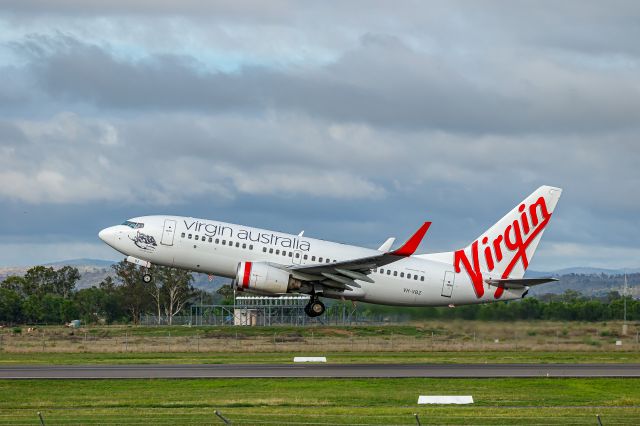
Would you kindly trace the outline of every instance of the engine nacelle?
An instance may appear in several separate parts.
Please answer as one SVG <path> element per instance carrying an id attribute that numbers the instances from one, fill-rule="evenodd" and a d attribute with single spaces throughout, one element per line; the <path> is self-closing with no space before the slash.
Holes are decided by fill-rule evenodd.
<path id="1" fill-rule="evenodd" d="M 237 288 L 261 293 L 276 294 L 287 293 L 290 286 L 291 276 L 287 271 L 277 268 L 263 262 L 250 262 L 240 262 L 238 265 L 235 282 Z"/>

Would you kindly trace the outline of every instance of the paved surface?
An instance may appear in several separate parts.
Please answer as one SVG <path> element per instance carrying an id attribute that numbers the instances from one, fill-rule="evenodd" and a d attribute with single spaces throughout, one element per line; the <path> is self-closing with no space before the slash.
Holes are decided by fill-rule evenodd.
<path id="1" fill-rule="evenodd" d="M 137 378 L 304 378 L 316 377 L 337 378 L 401 378 L 405 377 L 444 378 L 486 378 L 509 377 L 640 377 L 640 364 L 462 364 L 440 365 L 417 364 L 234 364 L 220 364 L 216 365 L 92 365 L 56 366 L 0 366 L 0 379 L 33 379 L 37 378 L 58 379 L 114 379 Z"/>

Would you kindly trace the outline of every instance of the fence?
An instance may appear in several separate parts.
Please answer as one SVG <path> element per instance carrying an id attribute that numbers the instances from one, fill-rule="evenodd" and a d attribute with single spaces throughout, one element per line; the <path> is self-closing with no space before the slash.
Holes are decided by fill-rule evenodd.
<path id="1" fill-rule="evenodd" d="M 380 323 L 381 319 L 366 318 L 359 314 L 357 309 L 354 305 L 342 303 L 329 305 L 322 316 L 312 318 L 306 315 L 304 308 L 308 302 L 309 296 L 296 296 L 269 297 L 255 296 L 236 297 L 234 305 L 192 305 L 190 309 L 190 315 L 175 316 L 172 320 L 172 325 L 191 325 L 230 326 L 234 325 L 251 326 L 274 326 L 281 325 L 294 326 L 317 325 L 352 325 Z M 148 326 L 157 325 L 167 325 L 167 318 L 155 315 L 141 315 L 139 324 Z"/>

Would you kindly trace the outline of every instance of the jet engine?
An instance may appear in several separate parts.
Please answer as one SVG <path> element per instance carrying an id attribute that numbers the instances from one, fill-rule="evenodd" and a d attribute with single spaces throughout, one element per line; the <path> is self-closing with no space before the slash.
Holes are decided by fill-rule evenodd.
<path id="1" fill-rule="evenodd" d="M 300 288 L 300 283 L 291 277 L 290 273 L 282 269 L 275 267 L 263 262 L 253 262 L 245 261 L 238 264 L 235 280 L 235 284 L 238 289 L 247 290 L 265 294 L 278 294 L 287 293 L 288 291 Z"/>

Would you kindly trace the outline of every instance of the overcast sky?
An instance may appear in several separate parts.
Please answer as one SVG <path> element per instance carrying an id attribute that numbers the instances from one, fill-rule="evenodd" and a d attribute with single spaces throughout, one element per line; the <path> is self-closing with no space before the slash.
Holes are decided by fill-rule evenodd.
<path id="1" fill-rule="evenodd" d="M 401 2 L 349 1 L 330 2 L 250 1 L 4 0 L 0 8 L 0 266 L 35 264 L 81 257 L 117 259 L 121 256 L 97 239 L 98 230 L 133 216 L 165 213 L 209 218 L 294 233 L 374 247 L 391 235 L 403 240 L 426 219 L 434 222 L 420 251 L 428 252 L 455 250 L 469 243 L 538 186 L 546 184 L 564 188 L 563 196 L 530 268 L 541 271 L 574 266 L 640 267 L 640 1 L 405 1 Z"/>

